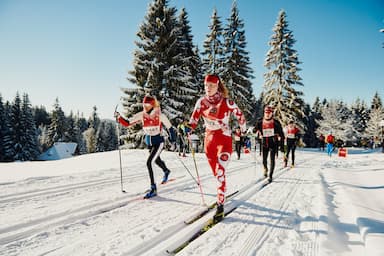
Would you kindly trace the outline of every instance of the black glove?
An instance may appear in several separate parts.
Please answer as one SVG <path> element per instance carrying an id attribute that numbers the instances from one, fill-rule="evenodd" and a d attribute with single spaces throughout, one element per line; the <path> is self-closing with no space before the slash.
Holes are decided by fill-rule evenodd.
<path id="1" fill-rule="evenodd" d="M 119 112 L 115 111 L 114 114 L 115 119 L 117 120 L 119 118 L 120 114 Z"/>

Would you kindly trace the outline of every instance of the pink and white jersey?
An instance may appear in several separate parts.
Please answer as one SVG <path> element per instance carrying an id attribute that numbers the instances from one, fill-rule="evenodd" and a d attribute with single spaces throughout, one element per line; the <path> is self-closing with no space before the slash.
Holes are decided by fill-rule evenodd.
<path id="1" fill-rule="evenodd" d="M 193 129 L 195 129 L 198 123 L 200 117 L 202 116 L 205 122 L 206 132 L 221 131 L 225 135 L 231 137 L 231 130 L 229 125 L 230 115 L 233 114 L 237 119 L 240 127 L 243 132 L 247 131 L 246 130 L 246 123 L 245 118 L 242 112 L 235 103 L 231 100 L 223 97 L 220 95 L 213 98 L 205 96 L 199 99 L 196 104 L 190 120 L 190 124 Z"/>

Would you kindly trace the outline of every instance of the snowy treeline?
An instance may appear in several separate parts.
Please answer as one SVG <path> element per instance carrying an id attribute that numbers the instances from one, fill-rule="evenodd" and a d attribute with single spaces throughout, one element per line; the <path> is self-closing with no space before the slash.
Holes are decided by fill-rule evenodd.
<path id="1" fill-rule="evenodd" d="M 44 107 L 32 107 L 29 99 L 28 94 L 24 93 L 22 97 L 17 92 L 12 104 L 8 100 L 4 103 L 0 93 L 0 161 L 22 161 L 35 160 L 38 155 L 50 147 L 56 142 L 75 142 L 78 146 L 76 154 L 80 154 L 107 151 L 116 149 L 118 144 L 115 121 L 107 120 L 99 120 L 96 106 L 88 120 L 78 114 L 75 115 L 71 112 L 68 117 L 64 113 L 57 98 L 54 104 L 54 109 L 49 114 Z"/>
<path id="2" fill-rule="evenodd" d="M 302 89 L 304 84 L 299 74 L 301 70 L 298 52 L 293 48 L 296 41 L 288 25 L 286 12 L 282 9 L 278 14 L 269 43 L 270 48 L 267 52 L 264 65 L 267 69 L 259 97 L 255 95 L 252 88 L 253 68 L 250 63 L 244 26 L 235 0 L 233 3 L 230 15 L 225 25 L 215 8 L 208 24 L 209 32 L 202 44 L 203 48 L 200 53 L 193 42 L 193 36 L 189 24 L 187 11 L 183 8 L 178 17 L 176 7 L 170 7 L 167 0 L 153 0 L 149 5 L 146 14 L 137 34 L 136 49 L 133 56 L 134 67 L 129 73 L 128 79 L 132 84 L 132 88 L 122 88 L 124 95 L 122 102 L 126 116 L 130 116 L 141 110 L 141 101 L 145 93 L 150 93 L 160 100 L 162 109 L 175 126 L 182 121 L 189 118 L 197 98 L 203 94 L 203 77 L 207 74 L 216 72 L 227 86 L 231 97 L 243 111 L 250 126 L 263 115 L 263 105 L 273 105 L 275 109 L 275 116 L 284 126 L 293 119 L 301 129 L 304 144 L 308 146 L 316 146 L 318 137 L 321 133 L 326 134 L 332 131 L 338 140 L 360 144 L 361 139 L 380 138 L 379 120 L 383 119 L 383 110 L 380 97 L 377 93 L 372 100 L 380 102 L 369 108 L 358 99 L 349 108 L 343 101 L 325 99 L 321 104 L 318 98 L 312 108 L 304 102 Z M 125 139 L 139 146 L 141 126 L 129 128 Z"/>

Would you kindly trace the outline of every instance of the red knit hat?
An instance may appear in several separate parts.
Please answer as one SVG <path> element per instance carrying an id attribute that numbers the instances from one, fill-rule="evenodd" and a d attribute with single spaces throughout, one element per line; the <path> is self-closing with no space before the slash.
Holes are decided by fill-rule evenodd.
<path id="1" fill-rule="evenodd" d="M 155 105 L 155 98 L 151 96 L 147 95 L 148 96 L 145 96 L 143 100 L 143 104 L 149 104 L 153 106 Z"/>
<path id="2" fill-rule="evenodd" d="M 213 83 L 218 84 L 218 83 L 220 80 L 218 76 L 216 75 L 207 75 L 205 78 L 204 83 L 210 82 Z"/>

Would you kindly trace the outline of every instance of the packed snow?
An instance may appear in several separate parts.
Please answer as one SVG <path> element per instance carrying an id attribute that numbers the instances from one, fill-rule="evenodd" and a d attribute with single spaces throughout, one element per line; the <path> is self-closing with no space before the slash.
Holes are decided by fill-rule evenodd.
<path id="1" fill-rule="evenodd" d="M 148 200 L 141 199 L 149 186 L 149 179 L 146 167 L 147 150 L 121 150 L 123 183 L 120 178 L 119 151 L 90 154 L 56 161 L 0 163 L 0 255 L 167 255 L 171 254 L 184 255 L 378 255 L 384 255 L 384 154 L 377 150 L 349 149 L 347 157 L 338 157 L 335 153 L 331 158 L 317 149 L 297 150 L 295 168 L 283 168 L 281 155 L 279 156 L 273 182 L 265 187 L 259 153 L 254 151 L 243 155 L 239 161 L 233 156 L 227 170 L 227 194 L 239 191 L 225 203 L 225 211 L 229 212 L 222 221 L 189 243 L 185 244 L 213 214 L 214 210 L 191 224 L 184 223 L 203 210 L 216 199 L 216 182 L 210 171 L 204 154 L 196 153 L 196 162 L 202 186 L 203 197 L 198 186 L 193 156 L 179 157 L 177 153 L 164 151 L 161 156 L 171 170 L 170 183 L 159 185 L 163 172 L 155 166 L 155 175 L 158 182 L 158 196 Z"/>

